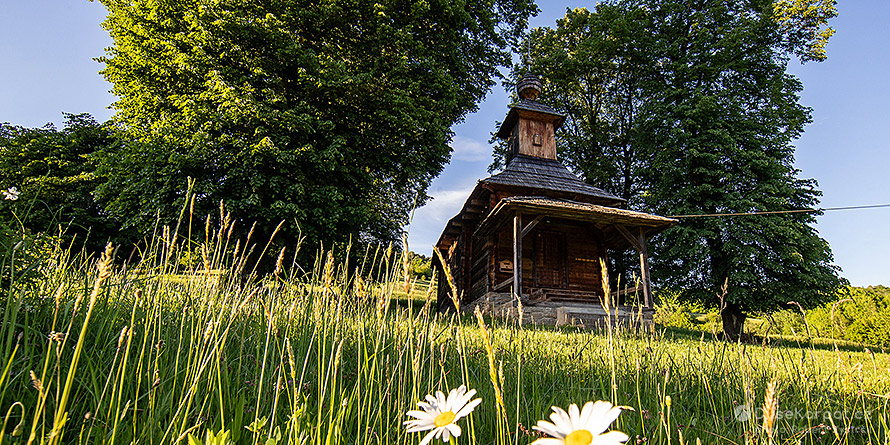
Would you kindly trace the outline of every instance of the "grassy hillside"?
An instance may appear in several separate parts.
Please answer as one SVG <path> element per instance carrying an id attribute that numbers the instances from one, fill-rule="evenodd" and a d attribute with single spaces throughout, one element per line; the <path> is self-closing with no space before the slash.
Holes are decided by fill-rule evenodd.
<path id="1" fill-rule="evenodd" d="M 282 268 L 293 272 L 258 278 L 249 273 L 253 261 L 228 244 L 222 229 L 215 245 L 204 245 L 201 265 L 178 266 L 179 246 L 160 238 L 144 253 L 142 262 L 122 268 L 109 260 L 70 259 L 59 249 L 40 257 L 29 272 L 30 279 L 11 282 L 2 298 L 0 408 L 5 416 L 1 443 L 185 443 L 191 434 L 197 443 L 224 431 L 234 443 L 386 444 L 419 442 L 423 435 L 405 433 L 405 416 L 426 394 L 463 385 L 476 389 L 484 402 L 462 423 L 461 443 L 528 444 L 537 437 L 531 426 L 551 413 L 550 407 L 603 399 L 628 407 L 612 427 L 630 434 L 632 443 L 765 443 L 771 440 L 757 415 L 770 382 L 777 382 L 778 413 L 771 431 L 775 443 L 887 443 L 890 418 L 890 354 L 827 344 L 785 342 L 754 345 L 724 343 L 704 334 L 658 328 L 653 333 L 622 329 L 609 333 L 570 328 L 522 327 L 505 321 L 432 313 L 427 284 L 405 283 L 399 254 L 383 250 L 370 254 L 362 270 L 383 270 L 374 276 L 351 275 L 329 256 L 320 256 L 316 264 Z"/>

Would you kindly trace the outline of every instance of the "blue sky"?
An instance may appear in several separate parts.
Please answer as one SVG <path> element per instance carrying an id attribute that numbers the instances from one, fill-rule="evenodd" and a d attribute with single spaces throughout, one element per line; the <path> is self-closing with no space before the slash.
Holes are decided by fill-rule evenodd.
<path id="1" fill-rule="evenodd" d="M 792 66 L 791 72 L 803 80 L 802 104 L 813 108 L 813 121 L 797 144 L 796 164 L 803 176 L 817 179 L 824 194 L 821 207 L 832 207 L 890 203 L 890 74 L 890 51 L 886 46 L 890 39 L 890 29 L 885 22 L 890 13 L 890 1 L 882 0 L 839 1 L 839 15 L 831 24 L 837 31 L 829 43 L 827 62 Z M 32 127 L 52 122 L 61 124 L 62 112 L 88 112 L 102 122 L 112 116 L 110 86 L 97 72 L 102 66 L 94 60 L 112 43 L 100 24 L 106 12 L 100 3 L 83 0 L 0 0 L 0 121 Z M 408 237 L 412 250 L 427 254 L 449 218 L 456 214 L 477 180 L 486 177 L 492 149 L 487 143 L 496 121 L 503 118 L 509 107 L 507 94 L 498 86 L 466 121 L 454 127 L 453 159 L 429 190 L 434 200 L 416 212 Z M 819 218 L 816 228 L 831 245 L 843 275 L 855 285 L 890 284 L 890 208 L 828 212 Z M 552 26 L 568 7 L 592 6 L 593 2 L 550 2 L 540 2 L 541 14 L 532 20 L 532 26 Z"/>

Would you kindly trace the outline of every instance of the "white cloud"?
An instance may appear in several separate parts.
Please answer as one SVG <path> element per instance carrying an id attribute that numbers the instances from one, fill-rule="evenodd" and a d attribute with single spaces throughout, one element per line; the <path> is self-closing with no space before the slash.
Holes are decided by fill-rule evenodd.
<path id="1" fill-rule="evenodd" d="M 454 190 L 442 190 L 434 193 L 430 201 L 416 212 L 415 219 L 422 212 L 425 217 L 435 220 L 435 222 L 439 222 L 443 223 L 458 213 L 475 186 L 475 184 L 462 189 Z"/>
<path id="2" fill-rule="evenodd" d="M 409 229 L 409 247 L 418 252 L 429 254 L 430 246 L 435 243 L 445 226 L 448 220 L 455 216 L 460 210 L 475 186 L 475 183 L 461 189 L 439 190 L 431 193 L 432 199 L 422 207 L 415 210 L 412 222 Z"/>
<path id="3" fill-rule="evenodd" d="M 454 160 L 467 161 L 481 161 L 489 159 L 493 150 L 489 145 L 467 137 L 456 135 L 453 139 L 451 145 L 453 150 L 452 157 Z"/>

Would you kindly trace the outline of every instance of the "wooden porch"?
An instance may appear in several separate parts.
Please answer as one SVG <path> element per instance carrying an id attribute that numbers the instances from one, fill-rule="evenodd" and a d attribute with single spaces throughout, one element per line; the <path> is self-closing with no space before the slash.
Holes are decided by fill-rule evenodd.
<path id="1" fill-rule="evenodd" d="M 654 307 L 649 276 L 649 264 L 646 238 L 672 224 L 672 219 L 627 210 L 551 198 L 518 196 L 503 199 L 477 228 L 473 238 L 480 239 L 508 228 L 512 235 L 510 246 L 513 267 L 511 276 L 495 280 L 497 273 L 492 273 L 490 292 L 512 292 L 520 296 L 523 305 L 532 306 L 545 302 L 562 303 L 585 303 L 594 306 L 602 306 L 603 298 L 601 264 L 607 264 L 606 251 L 633 248 L 639 254 L 641 275 L 638 288 L 613 290 L 610 296 L 611 306 L 616 307 L 623 296 L 638 293 L 643 297 L 640 306 L 650 309 Z M 535 258 L 527 258 L 529 250 L 522 243 L 545 222 L 549 223 L 562 221 L 565 227 L 570 222 L 575 225 L 563 235 L 570 247 L 548 245 L 547 232 L 539 233 L 532 252 Z M 600 244 L 597 249 L 586 249 L 587 258 L 577 257 L 580 248 L 570 243 Z M 592 281 L 589 272 L 575 272 L 580 266 L 566 267 L 565 262 L 586 263 L 583 267 L 594 271 Z M 542 269 L 551 274 L 566 274 L 565 279 L 541 280 Z M 532 272 L 536 276 L 531 280 L 523 275 Z M 576 254 L 566 256 L 566 250 Z M 498 265 L 492 264 L 495 271 Z"/>

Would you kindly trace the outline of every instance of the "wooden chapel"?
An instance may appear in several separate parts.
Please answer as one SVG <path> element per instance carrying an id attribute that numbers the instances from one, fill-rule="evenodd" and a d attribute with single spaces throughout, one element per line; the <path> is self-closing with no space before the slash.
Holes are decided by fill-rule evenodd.
<path id="1" fill-rule="evenodd" d="M 458 308 L 471 311 L 478 305 L 484 312 L 500 316 L 515 316 L 521 302 L 524 322 L 544 324 L 601 324 L 605 315 L 601 264 L 608 264 L 608 251 L 635 249 L 640 255 L 640 286 L 632 291 L 640 297 L 637 304 L 632 306 L 623 301 L 623 292 L 611 292 L 613 321 L 651 325 L 654 311 L 649 276 L 647 239 L 677 223 L 674 219 L 624 209 L 625 200 L 582 181 L 557 160 L 555 133 L 566 117 L 538 100 L 542 86 L 538 77 L 528 74 L 516 85 L 520 100 L 512 106 L 496 136 L 508 140 L 509 154 L 504 170 L 478 182 L 459 213 L 448 222 L 435 246 L 439 254 L 432 257 L 438 280 L 437 306 L 440 311 Z M 457 294 L 455 299 L 446 276 L 449 272 Z"/>

